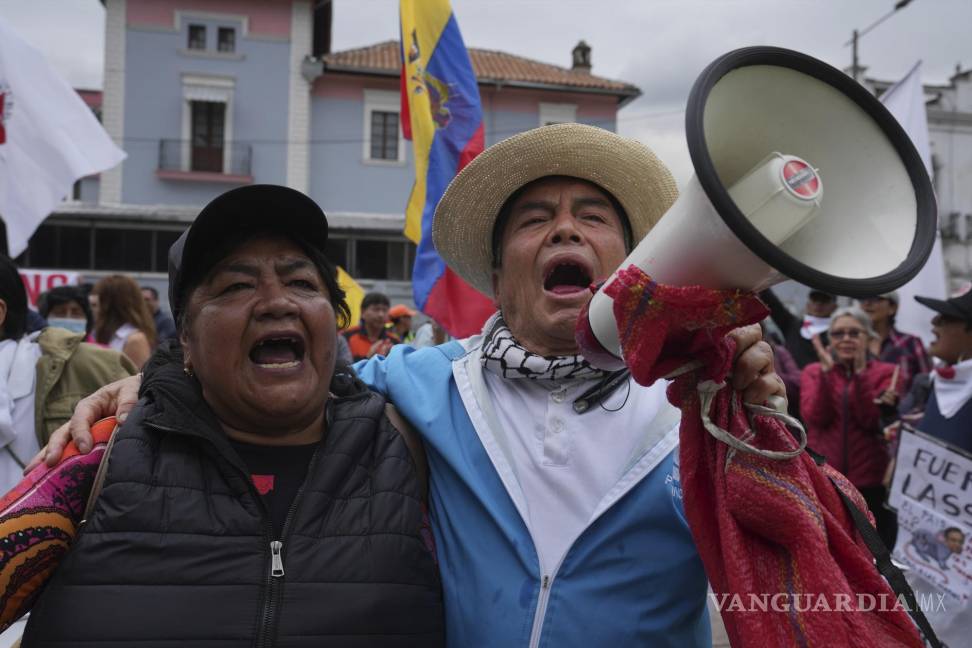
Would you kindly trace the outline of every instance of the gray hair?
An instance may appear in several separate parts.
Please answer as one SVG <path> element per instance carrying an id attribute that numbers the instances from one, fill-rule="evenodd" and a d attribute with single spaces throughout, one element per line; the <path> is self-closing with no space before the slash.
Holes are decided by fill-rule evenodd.
<path id="1" fill-rule="evenodd" d="M 874 338 L 878 337 L 872 325 L 870 317 L 862 310 L 858 307 L 854 306 L 840 307 L 832 314 L 830 322 L 831 328 L 839 317 L 852 317 L 863 327 L 866 333 L 869 338 Z"/>

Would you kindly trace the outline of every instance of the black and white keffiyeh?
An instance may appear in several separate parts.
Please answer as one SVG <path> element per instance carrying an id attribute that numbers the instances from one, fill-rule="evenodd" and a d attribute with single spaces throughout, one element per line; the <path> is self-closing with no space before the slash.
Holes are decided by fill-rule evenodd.
<path id="1" fill-rule="evenodd" d="M 504 320 L 501 313 L 497 312 L 484 324 L 483 333 L 482 361 L 484 368 L 506 379 L 521 378 L 536 380 L 568 381 L 600 379 L 606 376 L 608 372 L 592 367 L 581 355 L 557 356 L 546 357 L 528 351 L 516 340 Z"/>

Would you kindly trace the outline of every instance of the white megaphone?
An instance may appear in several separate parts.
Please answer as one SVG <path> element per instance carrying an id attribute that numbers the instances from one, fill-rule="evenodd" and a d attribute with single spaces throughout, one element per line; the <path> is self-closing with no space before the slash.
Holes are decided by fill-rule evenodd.
<path id="1" fill-rule="evenodd" d="M 758 291 L 789 278 L 827 293 L 861 297 L 890 292 L 916 276 L 932 249 L 937 227 L 936 203 L 926 170 L 908 135 L 877 99 L 844 73 L 807 55 L 775 47 L 749 47 L 728 53 L 712 62 L 695 81 L 686 108 L 686 137 L 696 173 L 675 203 L 619 267 L 636 265 L 661 284 Z M 615 278 L 613 274 L 595 295 L 578 323 L 577 339 L 584 356 L 597 367 L 623 367 L 612 301 L 603 291 Z"/>

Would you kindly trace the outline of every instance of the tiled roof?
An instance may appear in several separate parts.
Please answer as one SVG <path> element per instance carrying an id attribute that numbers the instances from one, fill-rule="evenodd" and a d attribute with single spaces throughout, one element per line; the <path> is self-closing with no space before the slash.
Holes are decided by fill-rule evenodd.
<path id="1" fill-rule="evenodd" d="M 480 82 L 502 82 L 515 85 L 549 86 L 564 90 L 573 89 L 625 96 L 635 96 L 641 93 L 637 87 L 628 83 L 596 76 L 585 70 L 574 70 L 498 51 L 469 48 L 472 65 Z M 324 66 L 326 70 L 387 75 L 398 75 L 401 64 L 399 41 L 386 41 L 375 45 L 332 53 L 324 56 Z"/>

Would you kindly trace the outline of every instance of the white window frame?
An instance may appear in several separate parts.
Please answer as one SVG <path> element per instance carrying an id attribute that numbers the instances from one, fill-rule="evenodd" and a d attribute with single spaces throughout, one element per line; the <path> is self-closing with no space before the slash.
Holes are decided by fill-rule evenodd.
<path id="1" fill-rule="evenodd" d="M 225 104 L 223 173 L 228 175 L 231 168 L 231 151 L 233 139 L 233 105 L 235 90 L 235 79 L 231 77 L 211 76 L 195 74 L 182 74 L 182 92 L 183 96 L 182 123 L 181 169 L 187 172 L 191 171 L 191 129 L 192 115 L 191 102 L 199 101 L 221 102 Z"/>
<path id="2" fill-rule="evenodd" d="M 398 91 L 364 89 L 364 109 L 362 161 L 366 164 L 389 166 L 403 166 L 406 162 L 405 140 L 402 132 L 401 123 L 402 116 L 401 111 L 400 95 Z M 372 113 L 376 111 L 397 113 L 399 117 L 398 140 L 398 156 L 396 160 L 382 159 L 374 159 L 370 158 L 371 150 L 371 131 Z"/>
<path id="3" fill-rule="evenodd" d="M 207 29 L 206 47 L 202 49 L 189 49 L 187 39 L 184 47 L 179 50 L 180 54 L 191 57 L 241 60 L 245 57 L 241 52 L 241 41 L 248 36 L 249 16 L 241 14 L 176 10 L 174 14 L 173 29 L 187 38 L 189 24 L 200 24 Z M 220 28 L 232 28 L 236 33 L 234 52 L 218 52 L 218 32 Z M 213 47 L 208 47 L 211 40 Z"/>
<path id="4" fill-rule="evenodd" d="M 551 123 L 567 123 L 576 122 L 576 118 L 577 104 L 557 103 L 539 102 L 539 126 L 544 126 Z"/>
<path id="5" fill-rule="evenodd" d="M 240 38 L 248 36 L 249 16 L 244 14 L 237 14 L 225 13 L 179 10 L 174 10 L 174 27 L 177 31 L 181 31 L 183 25 L 187 25 L 190 21 L 205 22 L 221 22 L 226 21 L 227 24 L 221 24 L 216 26 L 231 27 L 236 28 L 237 24 L 229 24 L 239 22 L 239 27 L 237 36 Z"/>

